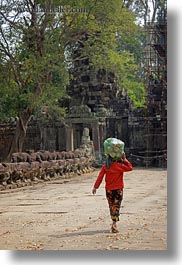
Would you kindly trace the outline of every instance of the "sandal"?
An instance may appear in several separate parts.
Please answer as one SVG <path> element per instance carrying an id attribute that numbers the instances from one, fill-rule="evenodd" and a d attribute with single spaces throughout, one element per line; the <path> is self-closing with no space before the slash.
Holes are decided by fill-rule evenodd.
<path id="1" fill-rule="evenodd" d="M 111 228 L 111 232 L 114 233 L 118 233 L 119 231 L 116 226 L 116 224 L 112 224 Z"/>

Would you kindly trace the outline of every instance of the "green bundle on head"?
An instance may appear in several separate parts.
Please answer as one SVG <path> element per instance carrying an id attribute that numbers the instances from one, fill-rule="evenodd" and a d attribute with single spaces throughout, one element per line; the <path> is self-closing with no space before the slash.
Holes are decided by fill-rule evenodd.
<path id="1" fill-rule="evenodd" d="M 111 156 L 113 160 L 117 160 L 121 159 L 122 155 L 124 152 L 124 142 L 121 141 L 121 140 L 114 138 L 107 138 L 104 142 L 104 149 L 105 155 L 107 155 Z"/>

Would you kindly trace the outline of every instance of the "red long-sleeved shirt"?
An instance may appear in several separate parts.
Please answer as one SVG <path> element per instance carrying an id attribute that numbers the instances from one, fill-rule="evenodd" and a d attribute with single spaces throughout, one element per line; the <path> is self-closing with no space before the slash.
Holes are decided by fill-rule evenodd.
<path id="1" fill-rule="evenodd" d="M 103 165 L 100 171 L 96 181 L 95 180 L 94 188 L 98 189 L 103 179 L 103 178 L 105 174 L 105 186 L 106 190 L 112 190 L 124 188 L 123 173 L 129 171 L 131 171 L 133 168 L 131 163 L 126 159 L 125 160 L 124 158 L 123 163 L 119 162 L 113 162 L 108 169 L 106 166 L 107 165 Z"/>

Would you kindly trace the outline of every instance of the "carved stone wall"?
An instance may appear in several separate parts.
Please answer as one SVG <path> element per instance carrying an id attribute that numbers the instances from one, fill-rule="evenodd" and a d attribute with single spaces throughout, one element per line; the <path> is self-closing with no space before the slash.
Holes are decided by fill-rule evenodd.
<path id="1" fill-rule="evenodd" d="M 3 161 L 6 156 L 7 156 L 10 146 L 11 143 L 13 139 L 14 129 L 15 129 L 15 125 L 11 123 L 2 123 L 4 124 L 0 124 L 0 161 Z"/>
<path id="2" fill-rule="evenodd" d="M 33 121 L 28 126 L 26 139 L 23 147 L 23 151 L 34 150 L 34 151 L 43 150 L 48 150 L 53 151 L 60 150 L 58 151 L 66 150 L 66 134 L 65 127 L 62 123 L 61 121 L 56 122 L 52 123 L 54 122 L 39 123 L 39 121 Z M 0 124 L 0 161 L 3 161 L 7 155 L 13 138 L 15 127 L 15 125 L 11 123 L 12 124 L 6 123 L 8 124 Z"/>

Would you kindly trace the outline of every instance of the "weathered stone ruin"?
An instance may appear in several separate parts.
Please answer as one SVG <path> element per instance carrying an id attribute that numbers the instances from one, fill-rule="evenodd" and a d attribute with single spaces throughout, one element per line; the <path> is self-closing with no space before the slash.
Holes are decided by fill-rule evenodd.
<path id="1" fill-rule="evenodd" d="M 94 169 L 92 166 L 95 158 L 93 153 L 93 149 L 89 149 L 82 146 L 82 148 L 71 151 L 52 152 L 48 151 L 42 151 L 34 152 L 32 151 L 28 153 L 24 152 L 18 153 L 13 153 L 12 157 L 12 161 L 9 163 L 0 163 L 0 190 L 3 190 L 7 188 L 13 188 L 31 185 L 35 182 L 46 181 L 50 180 L 54 178 L 64 178 L 69 177 L 75 175 L 79 175 L 93 171 Z"/>

